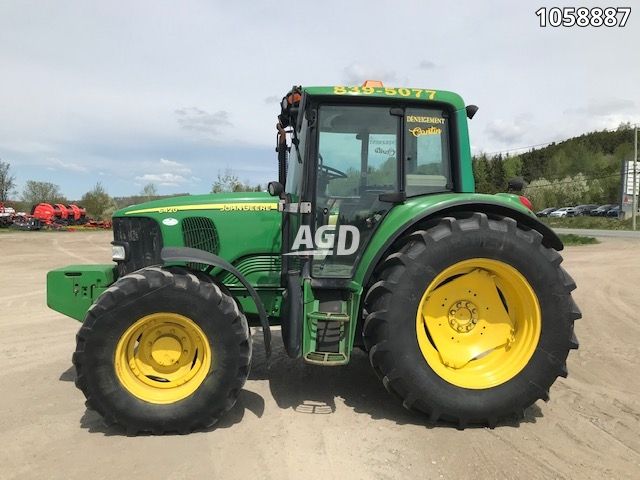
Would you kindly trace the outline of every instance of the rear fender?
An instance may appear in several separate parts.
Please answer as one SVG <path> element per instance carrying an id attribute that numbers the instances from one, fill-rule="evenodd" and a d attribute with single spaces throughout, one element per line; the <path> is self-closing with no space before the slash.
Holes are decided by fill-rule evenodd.
<path id="1" fill-rule="evenodd" d="M 502 202 L 485 200 L 481 201 L 466 199 L 439 204 L 425 208 L 419 215 L 414 215 L 387 237 L 383 245 L 377 249 L 371 260 L 365 265 L 359 265 L 355 280 L 363 286 L 367 285 L 375 267 L 384 256 L 393 243 L 416 225 L 432 218 L 442 217 L 464 212 L 480 212 L 492 216 L 510 217 L 517 221 L 520 226 L 529 229 L 538 231 L 543 237 L 542 242 L 546 247 L 561 251 L 564 246 L 557 234 L 549 227 L 535 217 Z"/>

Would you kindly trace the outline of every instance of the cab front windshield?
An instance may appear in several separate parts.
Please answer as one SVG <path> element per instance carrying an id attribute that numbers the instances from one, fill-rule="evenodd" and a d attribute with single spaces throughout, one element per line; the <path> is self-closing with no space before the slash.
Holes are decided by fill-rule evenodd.
<path id="1" fill-rule="evenodd" d="M 350 277 L 358 254 L 368 241 L 376 225 L 394 204 L 380 200 L 380 194 L 397 192 L 402 187 L 408 197 L 450 189 L 449 147 L 448 143 L 447 120 L 442 111 L 422 108 L 406 108 L 403 116 L 393 115 L 389 106 L 365 106 L 325 105 L 320 107 L 318 117 L 319 127 L 316 186 L 316 228 L 326 225 L 336 226 L 335 233 L 340 234 L 339 226 L 348 225 L 356 227 L 359 233 L 359 248 L 347 255 L 338 255 L 336 251 L 323 257 L 315 256 L 313 264 L 313 276 Z M 403 169 L 399 169 L 398 154 L 403 151 Z M 400 144 L 403 137 L 405 142 L 402 149 Z M 405 178 L 399 177 L 403 170 Z"/>

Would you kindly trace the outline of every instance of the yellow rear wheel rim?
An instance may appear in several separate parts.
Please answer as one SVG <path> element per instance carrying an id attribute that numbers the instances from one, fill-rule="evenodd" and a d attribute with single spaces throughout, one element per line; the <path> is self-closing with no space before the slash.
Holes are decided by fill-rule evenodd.
<path id="1" fill-rule="evenodd" d="M 173 403 L 183 399 L 194 393 L 204 381 L 210 371 L 212 358 L 210 345 L 207 336 L 197 324 L 187 317 L 174 313 L 161 312 L 146 316 L 138 320 L 128 328 L 118 341 L 115 354 L 115 366 L 117 377 L 126 390 L 138 398 L 150 403 L 161 404 Z"/>
<path id="2" fill-rule="evenodd" d="M 419 304 L 416 323 L 416 330 L 419 347 L 427 363 L 441 378 L 456 386 L 472 389 L 482 389 L 491 388 L 506 382 L 518 375 L 529 362 L 538 344 L 541 328 L 541 316 L 539 303 L 536 294 L 524 276 L 513 267 L 503 262 L 491 259 L 476 258 L 459 262 L 443 270 L 427 287 Z"/>

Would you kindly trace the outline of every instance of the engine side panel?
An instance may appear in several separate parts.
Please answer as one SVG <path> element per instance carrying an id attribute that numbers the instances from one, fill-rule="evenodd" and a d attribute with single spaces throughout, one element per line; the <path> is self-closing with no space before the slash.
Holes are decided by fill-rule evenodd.
<path id="1" fill-rule="evenodd" d="M 280 224 L 281 216 L 277 209 L 277 201 L 266 193 L 257 192 L 253 193 L 218 194 L 202 195 L 170 198 L 129 207 L 119 211 L 114 216 L 114 220 L 141 217 L 145 217 L 154 220 L 159 226 L 162 239 L 162 247 L 188 247 L 204 249 L 234 263 L 244 257 L 255 255 L 279 255 L 281 242 Z M 211 220 L 215 228 L 216 236 L 217 252 L 197 244 L 198 237 L 197 232 L 185 238 L 184 232 L 185 222 L 194 217 Z"/>

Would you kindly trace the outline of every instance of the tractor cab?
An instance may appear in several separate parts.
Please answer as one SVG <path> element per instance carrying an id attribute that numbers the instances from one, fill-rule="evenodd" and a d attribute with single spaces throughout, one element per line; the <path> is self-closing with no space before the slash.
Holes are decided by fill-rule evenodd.
<path id="1" fill-rule="evenodd" d="M 361 287 L 353 287 L 352 278 L 362 256 L 379 224 L 393 207 L 412 197 L 453 191 L 457 184 L 451 145 L 453 109 L 451 104 L 425 101 L 432 91 L 385 88 L 381 82 L 367 81 L 362 87 L 294 88 L 283 98 L 279 120 L 286 129 L 287 138 L 278 139 L 279 180 L 270 184 L 270 193 L 280 196 L 280 209 L 283 215 L 282 231 L 283 274 L 287 289 L 283 333 L 289 354 L 296 357 L 301 349 L 306 361 L 324 363 L 347 363 L 350 347 L 345 340 L 353 337 L 349 331 L 356 324 Z"/>

